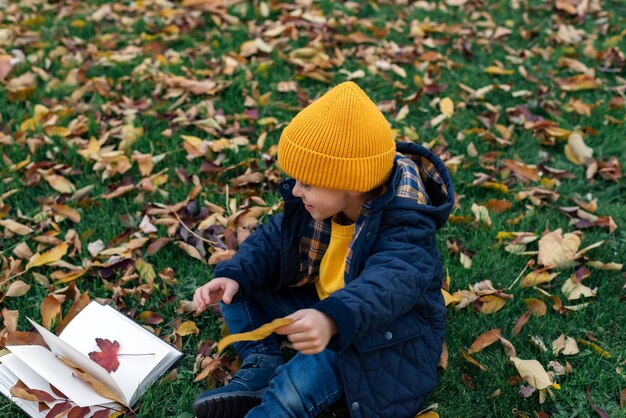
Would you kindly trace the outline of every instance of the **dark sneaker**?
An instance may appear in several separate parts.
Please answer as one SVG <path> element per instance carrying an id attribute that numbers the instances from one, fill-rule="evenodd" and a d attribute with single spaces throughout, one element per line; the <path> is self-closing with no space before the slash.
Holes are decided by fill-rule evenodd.
<path id="1" fill-rule="evenodd" d="M 244 360 L 240 369 L 229 383 L 222 387 L 201 393 L 196 399 L 193 405 L 194 412 L 198 418 L 208 418 L 212 417 L 227 418 L 243 418 L 250 409 L 260 404 L 263 395 L 275 373 L 277 367 L 283 363 L 282 355 L 251 354 Z"/>

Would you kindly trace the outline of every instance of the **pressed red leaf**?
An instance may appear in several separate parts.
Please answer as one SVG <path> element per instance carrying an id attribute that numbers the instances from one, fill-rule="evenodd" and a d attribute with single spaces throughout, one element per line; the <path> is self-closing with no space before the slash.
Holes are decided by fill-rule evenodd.
<path id="1" fill-rule="evenodd" d="M 69 412 L 67 416 L 69 418 L 83 418 L 91 412 L 91 410 L 89 407 L 85 407 L 75 406 Z"/>
<path id="2" fill-rule="evenodd" d="M 108 417 L 110 413 L 108 410 L 100 410 L 93 414 L 92 418 L 108 418 Z"/>
<path id="3" fill-rule="evenodd" d="M 104 368 L 110 373 L 116 371 L 119 366 L 119 361 L 117 355 L 119 348 L 119 344 L 116 340 L 112 342 L 107 339 L 96 338 L 96 342 L 98 346 L 102 351 L 99 352 L 95 351 L 89 353 L 89 358 Z"/>
<path id="4" fill-rule="evenodd" d="M 41 390 L 33 389 L 26 389 L 26 392 L 35 396 L 36 396 L 39 401 L 44 402 L 53 402 L 57 399 L 53 397 L 53 396 L 46 392 Z"/>
<path id="5" fill-rule="evenodd" d="M 66 411 L 67 411 L 72 408 L 72 407 L 71 403 L 67 402 L 64 402 L 54 405 L 46 415 L 45 418 L 56 418 L 65 415 Z"/>

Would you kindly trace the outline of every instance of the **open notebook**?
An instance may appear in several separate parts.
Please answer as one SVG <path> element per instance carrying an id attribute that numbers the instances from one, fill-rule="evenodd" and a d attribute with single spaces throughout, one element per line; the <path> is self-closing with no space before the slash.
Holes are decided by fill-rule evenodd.
<path id="1" fill-rule="evenodd" d="M 57 357 L 61 356 L 103 384 L 128 406 L 134 405 L 148 387 L 162 375 L 181 357 L 182 353 L 110 306 L 105 306 L 93 301 L 77 314 L 58 337 L 33 321 L 29 320 L 42 336 L 50 349 L 35 345 L 7 346 L 9 353 L 0 357 L 0 391 L 33 417 L 45 417 L 49 410 L 39 412 L 39 404 L 35 401 L 28 401 L 11 396 L 10 391 L 19 378 L 30 389 L 42 390 L 54 394 L 49 386 L 52 385 L 66 396 L 72 404 L 81 407 L 88 407 L 92 410 L 91 416 L 99 410 L 121 409 L 119 404 L 97 393 L 92 386 L 75 376 L 75 371 Z M 119 354 L 119 368 L 111 373 L 89 358 L 88 353 L 100 350 L 96 342 L 96 338 L 119 342 Z M 49 408 L 62 401 L 48 403 Z"/>

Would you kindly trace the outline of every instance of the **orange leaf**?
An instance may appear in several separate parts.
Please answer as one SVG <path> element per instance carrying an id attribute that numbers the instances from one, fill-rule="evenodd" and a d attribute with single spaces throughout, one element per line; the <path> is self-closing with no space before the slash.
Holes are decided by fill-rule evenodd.
<path id="1" fill-rule="evenodd" d="M 483 371 L 487 371 L 487 367 L 483 365 L 476 360 L 470 355 L 464 351 L 462 350 L 461 349 L 461 353 L 466 360 L 472 364 L 478 367 Z"/>
<path id="2" fill-rule="evenodd" d="M 57 299 L 54 295 L 49 295 L 41 302 L 40 308 L 42 319 L 42 324 L 46 329 L 50 330 L 54 319 L 60 315 L 62 302 Z"/>
<path id="3" fill-rule="evenodd" d="M 501 331 L 498 327 L 497 329 L 493 329 L 482 334 L 474 341 L 468 350 L 468 354 L 471 354 L 482 351 L 483 349 L 497 341 L 498 341 L 501 336 Z"/>

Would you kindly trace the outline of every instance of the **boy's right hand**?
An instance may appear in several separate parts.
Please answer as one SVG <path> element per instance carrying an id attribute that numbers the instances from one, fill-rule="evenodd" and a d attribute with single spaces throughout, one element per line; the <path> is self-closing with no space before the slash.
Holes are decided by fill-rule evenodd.
<path id="1" fill-rule="evenodd" d="M 231 303 L 232 299 L 239 289 L 239 285 L 238 282 L 232 279 L 223 277 L 213 279 L 204 285 L 196 289 L 193 299 L 197 312 L 202 312 L 209 306 L 214 305 L 221 301 L 227 304 Z"/>

